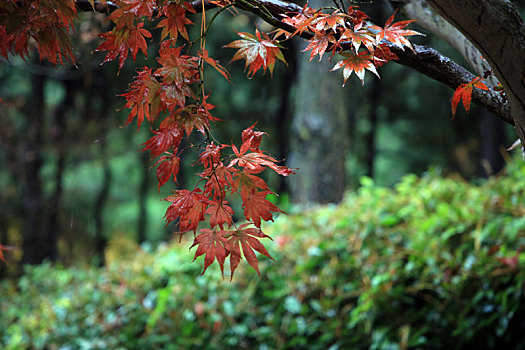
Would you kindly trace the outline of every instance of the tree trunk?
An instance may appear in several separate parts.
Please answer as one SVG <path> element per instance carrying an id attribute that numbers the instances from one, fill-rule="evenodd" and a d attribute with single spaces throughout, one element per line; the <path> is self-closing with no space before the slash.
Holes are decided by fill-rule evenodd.
<path id="1" fill-rule="evenodd" d="M 140 155 L 142 170 L 143 168 L 143 176 L 140 187 L 139 192 L 139 209 L 138 232 L 138 243 L 141 244 L 146 241 L 147 237 L 147 205 L 149 182 L 149 174 L 150 170 L 149 165 L 149 153 L 143 151 Z"/>
<path id="2" fill-rule="evenodd" d="M 104 233 L 104 225 L 103 221 L 104 217 L 104 210 L 109 194 L 111 183 L 111 171 L 107 154 L 107 141 L 104 136 L 102 139 L 100 144 L 101 148 L 102 166 L 103 176 L 103 182 L 95 204 L 94 210 L 95 232 L 95 248 L 97 263 L 100 266 L 104 266 L 105 262 L 105 250 L 107 243 L 107 239 Z"/>
<path id="3" fill-rule="evenodd" d="M 55 251 L 56 242 L 49 241 L 43 237 L 43 213 L 44 207 L 41 178 L 40 180 L 40 173 L 43 161 L 41 151 L 43 144 L 42 140 L 43 136 L 44 102 L 44 86 L 45 80 L 43 76 L 34 73 L 31 78 L 32 89 L 27 112 L 28 127 L 27 132 L 27 141 L 24 152 L 24 171 L 22 201 L 23 223 L 23 247 L 22 264 L 40 264 L 43 260 L 49 256 L 49 252 Z"/>
<path id="4" fill-rule="evenodd" d="M 505 123 L 495 117 L 491 114 L 485 111 L 480 111 L 480 139 L 481 147 L 480 151 L 482 170 L 482 176 L 487 177 L 494 175 L 501 171 L 505 166 L 505 160 L 503 156 L 507 144 L 505 130 Z"/>
<path id="5" fill-rule="evenodd" d="M 66 153 L 66 148 L 64 144 L 64 137 L 66 130 L 66 115 L 73 103 L 73 80 L 66 80 L 64 83 L 65 95 L 64 100 L 60 106 L 56 109 L 55 116 L 54 125 L 52 129 L 52 136 L 57 156 L 55 179 L 55 188 L 49 202 L 48 209 L 48 218 L 44 233 L 44 239 L 53 242 L 57 242 L 61 232 L 60 217 L 60 207 L 63 189 L 63 176 L 65 167 Z M 48 252 L 50 260 L 56 260 L 58 256 L 58 248 L 56 243 L 51 248 L 53 249 Z"/>
<path id="6" fill-rule="evenodd" d="M 297 78 L 292 94 L 293 121 L 291 126 L 290 147 L 287 166 L 299 169 L 296 175 L 291 177 L 289 184 L 292 201 L 300 204 L 338 202 L 342 199 L 345 186 L 345 161 L 348 141 L 347 124 L 347 109 L 345 95 L 347 91 L 341 87 L 342 81 L 341 75 L 330 71 L 334 64 L 328 60 L 328 52 L 322 62 L 308 62 L 305 56 L 298 59 Z M 308 4 L 314 7 L 322 4 L 317 0 Z M 302 43 L 303 50 L 306 45 Z"/>

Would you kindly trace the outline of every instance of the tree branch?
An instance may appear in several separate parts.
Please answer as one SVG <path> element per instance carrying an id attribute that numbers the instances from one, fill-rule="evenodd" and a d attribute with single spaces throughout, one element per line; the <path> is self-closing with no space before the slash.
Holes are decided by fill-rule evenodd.
<path id="1" fill-rule="evenodd" d="M 109 13 L 115 11 L 119 7 L 116 5 L 111 1 L 106 1 L 105 3 L 101 1 L 94 1 L 93 6 L 92 5 L 89 0 L 75 0 L 76 5 L 78 11 L 88 12 L 93 11 L 103 13 Z"/>
<path id="2" fill-rule="evenodd" d="M 414 51 L 404 50 L 390 44 L 390 50 L 400 58 L 394 62 L 409 67 L 425 75 L 454 89 L 460 85 L 471 81 L 475 76 L 464 68 L 459 65 L 437 51 L 427 46 L 414 45 Z M 295 32 L 295 28 L 283 22 L 282 18 L 287 14 L 301 13 L 302 7 L 293 3 L 279 0 L 234 0 L 234 5 L 238 8 L 254 14 L 275 27 L 291 32 Z M 507 123 L 514 125 L 509 106 L 497 93 L 475 89 L 471 99 L 499 117 Z M 196 11 L 202 11 L 202 1 L 204 1 L 205 10 L 217 7 L 208 0 L 195 0 L 191 3 Z M 79 10 L 85 10 L 85 4 L 89 5 L 89 11 L 93 10 L 88 0 L 76 0 Z M 310 33 L 305 31 L 300 34 L 301 37 L 308 40 L 314 36 Z M 351 43 L 341 45 L 343 50 L 352 50 Z M 116 9 L 115 7 L 104 8 L 105 12 L 110 12 Z M 97 10 L 97 4 L 105 6 L 95 0 L 95 10 Z M 114 6 L 112 2 L 106 2 Z M 84 3 L 80 7 L 79 3 Z"/>

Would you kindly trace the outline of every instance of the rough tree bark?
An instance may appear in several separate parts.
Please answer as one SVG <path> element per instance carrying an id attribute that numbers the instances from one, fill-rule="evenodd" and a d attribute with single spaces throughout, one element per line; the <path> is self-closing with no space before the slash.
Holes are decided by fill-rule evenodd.
<path id="1" fill-rule="evenodd" d="M 307 55 L 298 60 L 297 73 L 297 81 L 292 94 L 292 104 L 293 116 L 290 139 L 290 152 L 288 156 L 288 167 L 298 168 L 302 170 L 288 183 L 293 201 L 301 204 L 339 202 L 342 198 L 345 186 L 345 162 L 346 148 L 348 143 L 347 120 L 346 91 L 340 87 L 341 80 L 339 75 L 329 72 L 333 65 L 326 59 L 320 63 L 307 61 Z M 310 2 L 311 6 L 319 5 L 319 1 Z"/>

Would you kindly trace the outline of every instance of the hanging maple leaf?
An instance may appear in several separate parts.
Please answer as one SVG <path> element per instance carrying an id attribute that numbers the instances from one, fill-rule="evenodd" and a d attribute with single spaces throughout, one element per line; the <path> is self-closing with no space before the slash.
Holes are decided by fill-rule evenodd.
<path id="1" fill-rule="evenodd" d="M 232 160 L 228 166 L 231 167 L 237 165 L 244 168 L 248 171 L 253 174 L 259 173 L 263 171 L 265 166 L 273 170 L 277 173 L 283 176 L 294 174 L 294 170 L 284 166 L 279 166 L 276 164 L 277 160 L 270 156 L 260 151 L 247 153 L 251 146 L 251 141 L 247 140 L 242 145 L 240 150 L 234 145 L 231 146 L 236 157 Z"/>
<path id="2" fill-rule="evenodd" d="M 253 125 L 246 129 L 242 131 L 241 137 L 242 139 L 242 143 L 244 143 L 248 142 L 250 146 L 249 149 L 254 152 L 258 152 L 259 148 L 262 138 L 263 135 L 267 135 L 267 133 L 254 130 L 255 126 L 256 126 L 257 122 L 253 124 Z"/>
<path id="3" fill-rule="evenodd" d="M 177 149 L 181 141 L 182 137 L 182 132 L 178 129 L 167 129 L 161 128 L 158 130 L 152 130 L 155 136 L 151 137 L 148 141 L 144 143 L 145 147 L 142 151 L 149 150 L 152 158 L 155 158 L 172 148 Z"/>
<path id="4" fill-rule="evenodd" d="M 242 197 L 246 197 L 252 192 L 258 189 L 265 190 L 269 191 L 269 187 L 263 179 L 258 176 L 251 173 L 245 170 L 242 171 L 235 169 L 233 171 L 233 175 L 232 192 L 240 192 Z"/>
<path id="5" fill-rule="evenodd" d="M 476 77 L 470 82 L 465 84 L 461 84 L 455 91 L 452 98 L 451 104 L 452 114 L 454 119 L 456 111 L 460 100 L 463 100 L 463 105 L 467 113 L 469 113 L 472 94 L 474 87 L 484 90 L 488 90 L 488 88 L 482 80 L 481 77 Z"/>
<path id="6" fill-rule="evenodd" d="M 206 169 L 198 175 L 207 180 L 204 186 L 204 195 L 208 198 L 218 201 L 222 200 L 225 196 L 225 192 L 232 186 L 233 180 L 232 173 L 232 169 L 224 166 L 222 162 L 219 162 L 210 167 Z"/>
<path id="7" fill-rule="evenodd" d="M 193 23 L 188 17 L 187 19 L 186 11 L 193 13 L 196 11 L 190 6 L 186 6 L 174 2 L 162 7 L 161 11 L 161 15 L 166 17 L 161 20 L 157 26 L 157 28 L 162 28 L 161 38 L 163 39 L 169 35 L 172 39 L 176 40 L 179 33 L 185 40 L 189 41 L 188 33 L 185 26 Z"/>
<path id="8" fill-rule="evenodd" d="M 226 47 L 239 49 L 234 55 L 231 62 L 242 59 L 246 60 L 245 68 L 248 68 L 248 76 L 251 77 L 262 67 L 264 73 L 268 69 L 272 75 L 276 59 L 278 59 L 285 63 L 286 62 L 281 51 L 274 41 L 265 34 L 256 29 L 255 36 L 251 34 L 242 32 L 236 32 L 242 39 L 237 40 L 225 46 Z"/>
<path id="9" fill-rule="evenodd" d="M 206 168 L 210 168 L 214 166 L 216 164 L 218 164 L 221 157 L 221 150 L 225 148 L 227 146 L 223 145 L 209 144 L 206 148 L 199 156 L 199 160 L 203 165 Z"/>
<path id="10" fill-rule="evenodd" d="M 135 81 L 131 82 L 129 92 L 122 95 L 126 98 L 127 102 L 123 108 L 129 108 L 131 109 L 126 122 L 128 125 L 136 116 L 139 129 L 145 117 L 150 122 L 156 119 L 160 111 L 161 102 L 159 93 L 161 86 L 151 74 L 151 69 L 144 67 L 139 73 Z"/>
<path id="11" fill-rule="evenodd" d="M 246 260 L 255 270 L 260 275 L 258 267 L 258 261 L 256 256 L 254 250 L 267 257 L 274 260 L 270 255 L 262 243 L 257 239 L 262 238 L 271 238 L 264 234 L 260 229 L 252 227 L 248 229 L 249 223 L 240 225 L 235 231 L 222 231 L 224 236 L 229 238 L 225 246 L 229 252 L 230 258 L 231 278 L 233 278 L 233 274 L 241 260 L 241 251 L 240 247 L 242 246 L 242 252 Z"/>
<path id="12" fill-rule="evenodd" d="M 408 20 L 397 22 L 392 24 L 396 11 L 386 22 L 384 28 L 378 26 L 372 25 L 368 27 L 372 29 L 378 31 L 376 35 L 376 40 L 378 43 L 385 39 L 404 50 L 404 47 L 409 47 L 412 51 L 413 48 L 410 41 L 405 37 L 415 35 L 425 35 L 416 31 L 403 29 L 404 28 L 416 20 Z"/>
<path id="13" fill-rule="evenodd" d="M 374 57 L 371 53 L 362 52 L 355 54 L 351 52 L 342 52 L 341 55 L 347 58 L 340 61 L 333 67 L 332 72 L 343 67 L 343 76 L 344 78 L 343 87 L 353 71 L 364 85 L 364 81 L 365 69 L 370 71 L 379 77 L 373 62 Z"/>
<path id="14" fill-rule="evenodd" d="M 265 221 L 273 221 L 273 214 L 270 212 L 279 212 L 284 213 L 275 205 L 266 199 L 267 194 L 275 194 L 270 191 L 251 191 L 248 195 L 242 196 L 243 203 L 244 215 L 248 221 L 251 219 L 256 227 L 260 228 L 261 224 L 261 219 Z"/>
<path id="15" fill-rule="evenodd" d="M 176 155 L 168 153 L 168 155 L 162 156 L 160 158 L 156 164 L 157 168 L 156 173 L 157 179 L 159 183 L 159 191 L 162 186 L 172 177 L 174 182 L 176 182 L 176 177 L 179 171 L 180 167 L 180 159 Z"/>
<path id="16" fill-rule="evenodd" d="M 165 218 L 168 223 L 173 221 L 179 219 L 179 229 L 181 234 L 184 232 L 192 230 L 192 231 L 196 232 L 200 221 L 204 221 L 204 216 L 208 201 L 203 195 L 201 190 L 197 188 L 192 191 L 186 190 L 176 190 L 173 194 L 164 199 L 171 203 L 166 211 Z"/>
<path id="17" fill-rule="evenodd" d="M 145 38 L 151 38 L 151 33 L 143 27 L 144 23 L 142 22 L 137 25 L 124 26 L 120 28 L 116 27 L 110 32 L 99 34 L 99 36 L 106 40 L 106 41 L 97 47 L 94 51 L 108 51 L 103 62 L 104 63 L 112 61 L 118 57 L 119 57 L 119 71 L 121 70 L 128 55 L 128 51 L 132 53 L 133 60 L 136 60 L 136 56 L 140 50 L 147 56 L 147 44 Z"/>
<path id="18" fill-rule="evenodd" d="M 193 243 L 189 249 L 198 246 L 197 250 L 195 254 L 194 260 L 205 253 L 204 264 L 204 269 L 202 273 L 203 275 L 207 268 L 212 264 L 215 259 L 218 261 L 222 273 L 224 276 L 224 263 L 227 256 L 229 254 L 225 248 L 227 241 L 221 231 L 210 229 L 199 229 L 200 234 L 196 236 Z"/>
<path id="19" fill-rule="evenodd" d="M 137 124 L 139 129 L 145 117 L 150 122 L 156 119 L 162 108 L 161 103 L 159 91 L 162 87 L 154 77 L 150 68 L 144 67 L 138 74 L 137 78 L 130 84 L 130 88 L 128 92 L 122 95 L 126 98 L 127 102 L 123 108 L 130 108 L 131 110 L 126 121 L 126 125 L 132 122 L 135 117 L 137 118 Z"/>
<path id="20" fill-rule="evenodd" d="M 231 77 L 228 71 L 216 60 L 210 57 L 207 50 L 203 49 L 200 53 L 199 51 L 199 57 L 201 57 L 204 61 L 210 65 L 218 72 L 228 81 L 230 82 L 231 81 Z"/>
<path id="21" fill-rule="evenodd" d="M 311 50 L 309 62 L 317 55 L 319 55 L 319 61 L 321 61 L 324 54 L 328 47 L 329 43 L 335 42 L 335 39 L 333 35 L 329 34 L 328 35 L 324 32 L 317 32 L 314 36 L 309 42 L 308 46 L 303 50 L 303 52 Z"/>
<path id="22" fill-rule="evenodd" d="M 206 214 L 210 214 L 210 219 L 209 221 L 211 228 L 218 225 L 222 231 L 225 224 L 229 226 L 228 227 L 232 225 L 232 219 L 233 211 L 231 207 L 229 206 L 227 201 L 220 202 L 216 202 L 209 206 L 206 210 Z"/>

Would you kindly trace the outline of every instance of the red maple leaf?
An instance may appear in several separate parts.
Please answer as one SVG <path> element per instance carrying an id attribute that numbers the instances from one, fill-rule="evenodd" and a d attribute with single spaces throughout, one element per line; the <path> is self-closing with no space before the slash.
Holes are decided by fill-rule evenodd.
<path id="1" fill-rule="evenodd" d="M 177 39 L 179 33 L 185 39 L 189 41 L 188 33 L 185 26 L 187 25 L 194 24 L 191 20 L 187 18 L 186 11 L 187 9 L 189 12 L 196 13 L 192 6 L 184 6 L 180 4 L 176 3 L 170 3 L 162 7 L 161 14 L 166 17 L 161 20 L 157 26 L 158 28 L 162 28 L 161 38 L 163 39 L 169 35 L 173 39 Z"/>
<path id="2" fill-rule="evenodd" d="M 229 206 L 227 201 L 220 202 L 216 202 L 212 204 L 207 208 L 206 213 L 210 215 L 210 221 L 209 221 L 211 228 L 218 225 L 222 231 L 224 224 L 228 225 L 228 227 L 232 225 L 232 219 L 233 211 L 231 207 Z"/>
<path id="3" fill-rule="evenodd" d="M 178 129 L 175 128 L 171 129 L 160 128 L 159 130 L 155 130 L 151 131 L 156 135 L 151 137 L 148 141 L 144 143 L 145 147 L 142 151 L 150 150 L 150 154 L 153 159 L 172 148 L 174 149 L 178 148 L 182 138 L 182 132 Z"/>
<path id="4" fill-rule="evenodd" d="M 179 229 L 181 234 L 184 232 L 192 230 L 196 232 L 200 221 L 204 221 L 204 216 L 208 201 L 203 195 L 201 190 L 197 188 L 192 191 L 186 190 L 176 190 L 174 194 L 164 199 L 171 203 L 166 212 L 165 217 L 168 223 L 173 221 L 179 218 Z"/>
<path id="5" fill-rule="evenodd" d="M 263 191 L 257 192 L 252 190 L 249 194 L 242 196 L 243 203 L 244 215 L 248 221 L 251 219 L 256 227 L 260 228 L 261 224 L 261 219 L 265 221 L 273 221 L 273 214 L 270 212 L 279 212 L 284 213 L 275 205 L 266 199 L 267 194 L 275 194 L 270 191 Z"/>
<path id="6" fill-rule="evenodd" d="M 261 276 L 258 267 L 258 261 L 256 256 L 254 250 L 264 255 L 273 260 L 274 260 L 270 255 L 262 243 L 257 239 L 262 238 L 271 238 L 264 234 L 260 229 L 251 227 L 252 228 L 246 228 L 250 223 L 245 224 L 241 225 L 235 231 L 223 231 L 223 235 L 229 238 L 225 247 L 229 250 L 230 258 L 231 278 L 233 278 L 233 274 L 241 259 L 241 252 L 240 248 L 242 245 L 242 252 L 246 260 L 257 272 Z"/>
<path id="7" fill-rule="evenodd" d="M 259 173 L 263 171 L 265 166 L 266 167 L 270 168 L 282 176 L 286 176 L 294 174 L 294 169 L 291 169 L 285 166 L 279 166 L 276 164 L 277 160 L 261 151 L 247 153 L 252 147 L 252 139 L 248 138 L 242 143 L 240 151 L 236 146 L 232 144 L 232 149 L 236 157 L 231 161 L 228 167 L 232 167 L 236 165 L 242 167 L 247 171 L 253 174 Z"/>
<path id="8" fill-rule="evenodd" d="M 285 63 L 286 62 L 281 51 L 274 41 L 265 34 L 256 29 L 255 36 L 249 33 L 237 32 L 237 33 L 242 39 L 237 40 L 225 46 L 226 47 L 239 49 L 234 55 L 231 62 L 242 59 L 246 60 L 245 68 L 248 68 L 248 74 L 250 77 L 254 75 L 256 71 L 262 67 L 264 73 L 268 68 L 272 74 L 276 59 L 278 59 Z"/>
<path id="9" fill-rule="evenodd" d="M 207 145 L 205 150 L 199 155 L 199 160 L 203 165 L 205 168 L 209 168 L 215 166 L 213 165 L 218 164 L 221 157 L 221 150 L 226 147 L 225 145 L 221 145 L 221 146 L 214 144 L 211 144 Z"/>
<path id="10" fill-rule="evenodd" d="M 176 177 L 179 171 L 180 165 L 180 159 L 175 155 L 167 153 L 169 154 L 161 157 L 156 164 L 157 167 L 156 174 L 159 184 L 159 188 L 165 184 L 172 176 L 175 183 L 176 181 Z"/>
<path id="11" fill-rule="evenodd" d="M 221 200 L 225 195 L 226 190 L 231 187 L 232 182 L 233 184 L 232 173 L 232 169 L 224 166 L 222 162 L 219 162 L 207 168 L 201 173 L 198 175 L 208 180 L 204 186 L 204 192 L 205 196 L 214 200 Z"/>
<path id="12" fill-rule="evenodd" d="M 128 51 L 131 52 L 133 59 L 136 60 L 136 56 L 140 50 L 147 56 L 147 44 L 145 38 L 151 38 L 151 33 L 143 27 L 145 23 L 141 22 L 135 26 L 133 24 L 120 27 L 116 26 L 112 31 L 98 35 L 106 40 L 106 41 L 97 47 L 94 51 L 109 51 L 106 55 L 103 63 L 112 61 L 119 57 L 119 71 L 121 70 L 128 55 Z"/>
<path id="13" fill-rule="evenodd" d="M 195 255 L 194 260 L 205 253 L 204 264 L 204 269 L 202 273 L 203 275 L 206 270 L 213 262 L 216 258 L 220 266 L 222 274 L 224 275 L 224 263 L 227 256 L 229 254 L 225 248 L 227 241 L 221 231 L 210 229 L 199 229 L 200 234 L 196 236 L 190 249 L 197 245 L 198 247 Z"/>
<path id="14" fill-rule="evenodd" d="M 482 80 L 481 77 L 476 77 L 470 82 L 465 84 L 461 84 L 455 91 L 452 98 L 451 105 L 452 113 L 454 118 L 460 100 L 463 100 L 463 105 L 468 114 L 470 110 L 470 105 L 472 96 L 472 92 L 474 87 L 484 90 L 488 90 L 488 88 Z"/>
<path id="15" fill-rule="evenodd" d="M 366 69 L 377 75 L 379 77 L 374 64 L 374 57 L 371 53 L 362 52 L 355 54 L 351 52 L 343 52 L 340 54 L 347 58 L 340 61 L 333 67 L 332 72 L 340 68 L 343 68 L 343 76 L 344 78 L 343 87 L 353 71 L 364 85 L 364 81 L 365 69 Z"/>
<path id="16" fill-rule="evenodd" d="M 136 116 L 139 129 L 145 117 L 150 122 L 156 119 L 161 110 L 161 102 L 159 93 L 161 86 L 153 76 L 150 68 L 144 67 L 138 74 L 137 78 L 130 84 L 130 88 L 128 92 L 122 95 L 126 98 L 127 102 L 123 108 L 129 108 L 131 109 L 126 122 L 128 125 Z"/>
<path id="17" fill-rule="evenodd" d="M 252 191 L 256 191 L 257 189 L 266 190 L 270 191 L 268 186 L 264 180 L 258 176 L 250 173 L 246 171 L 234 170 L 234 181 L 232 185 L 232 191 L 241 193 L 242 197 L 248 196 Z"/>
<path id="18" fill-rule="evenodd" d="M 253 125 L 246 129 L 242 131 L 241 138 L 242 136 L 242 143 L 249 142 L 250 146 L 249 149 L 254 152 L 260 151 L 259 150 L 259 148 L 262 138 L 263 135 L 267 135 L 267 133 L 258 131 L 254 131 L 254 127 L 256 126 L 257 122 L 253 124 Z"/>

